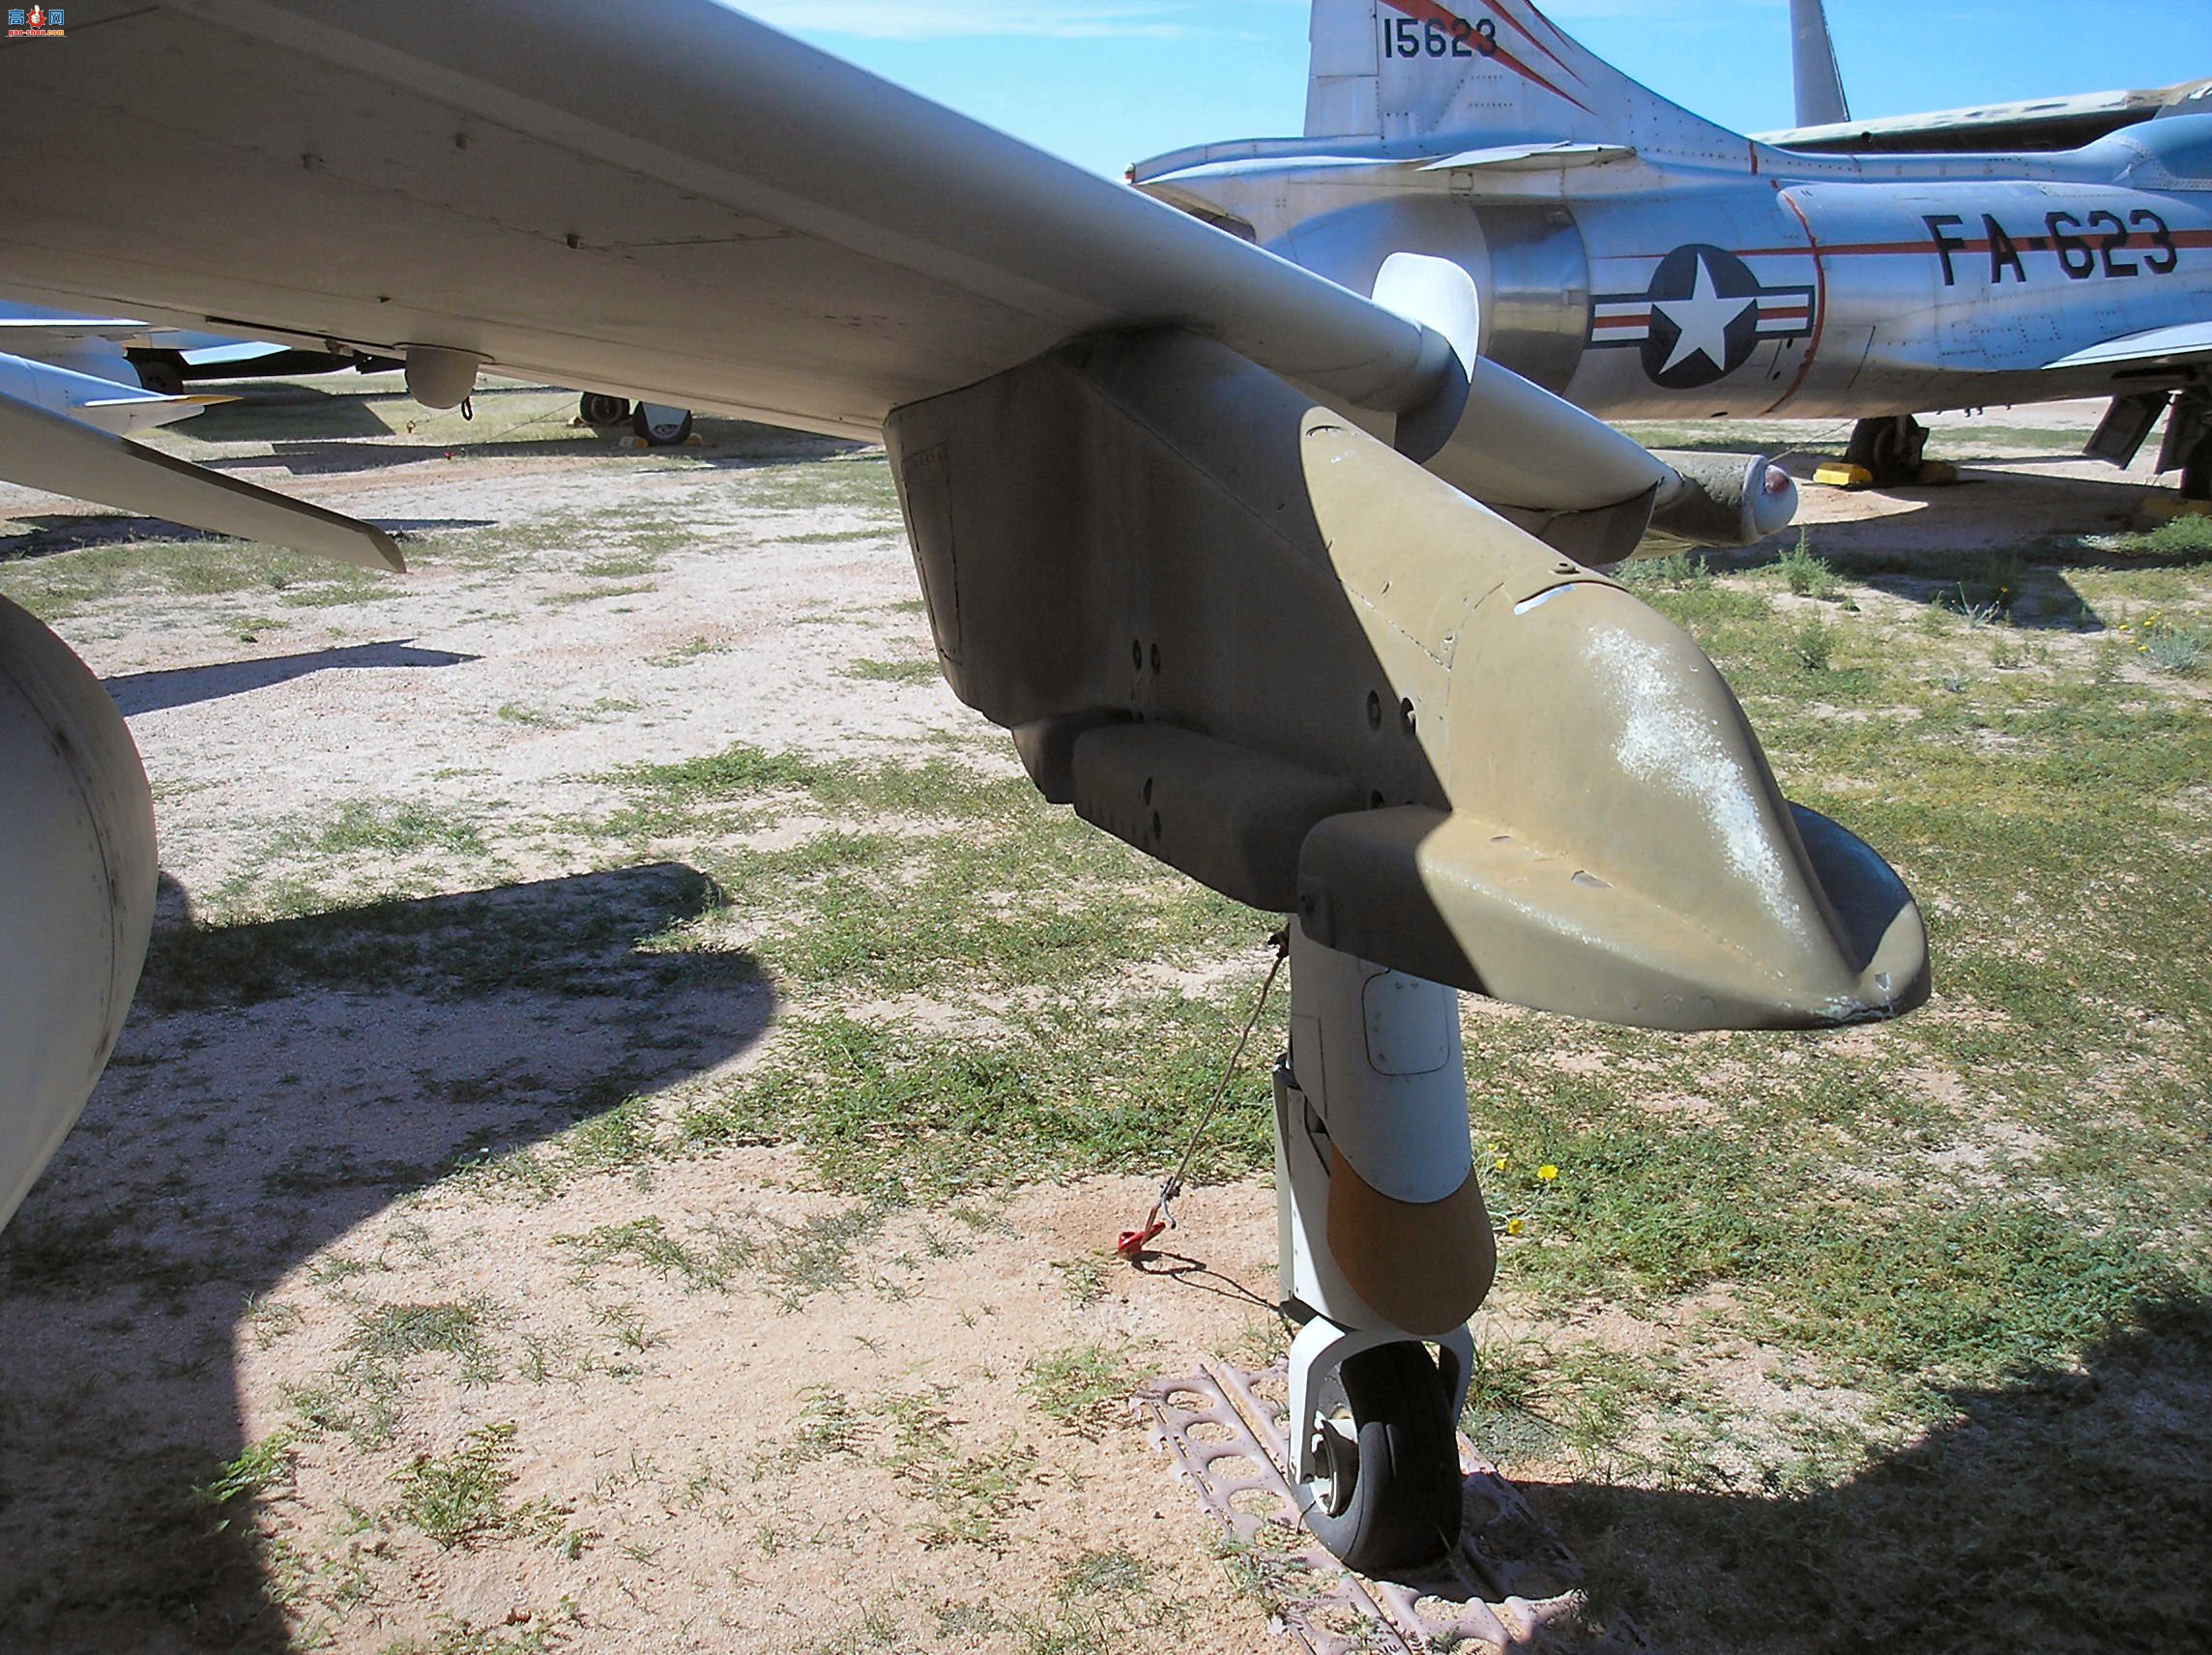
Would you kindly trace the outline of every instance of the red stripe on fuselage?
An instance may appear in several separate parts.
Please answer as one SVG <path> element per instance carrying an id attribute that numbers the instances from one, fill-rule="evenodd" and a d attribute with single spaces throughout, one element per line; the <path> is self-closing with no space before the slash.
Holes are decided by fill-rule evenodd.
<path id="1" fill-rule="evenodd" d="M 1470 30 L 1473 26 L 1434 0 L 1383 0 L 1391 9 L 1418 21 L 1431 22 L 1445 26 L 1456 23 Z M 1493 59 L 1531 83 L 1589 113 L 1588 106 L 1537 73 L 1500 45 L 1495 49 Z"/>
<path id="2" fill-rule="evenodd" d="M 1847 244 L 1819 248 L 1821 257 L 1865 256 L 1935 255 L 1937 246 L 1931 238 L 1910 241 Z M 1807 255 L 1807 247 L 1767 247 L 1734 251 L 1737 258 L 1751 259 Z M 2212 231 L 2175 231 L 2168 232 L 2175 248 L 2212 248 Z M 1992 244 L 1987 237 L 1965 239 L 1944 244 L 1955 254 L 1989 253 Z M 2052 251 L 2052 239 L 2042 236 L 2012 238 L 2012 247 L 2021 251 Z M 2112 248 L 2115 253 L 2157 252 L 2159 247 L 2132 243 Z M 1621 255 L 1659 261 L 1669 254 Z"/>

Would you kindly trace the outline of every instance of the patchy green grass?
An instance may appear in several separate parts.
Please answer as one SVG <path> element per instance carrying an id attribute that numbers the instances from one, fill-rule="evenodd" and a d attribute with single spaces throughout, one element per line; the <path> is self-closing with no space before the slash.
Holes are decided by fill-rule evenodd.
<path id="1" fill-rule="evenodd" d="M 516 1478 L 512 1466 L 517 1426 L 510 1421 L 472 1430 L 449 1455 L 420 1455 L 395 1477 L 395 1495 L 386 1514 L 387 1521 L 415 1528 L 444 1549 L 464 1548 L 490 1539 L 538 1534 L 557 1538 L 563 1531 L 559 1512 L 546 1500 L 512 1505 L 507 1496 Z"/>
<path id="2" fill-rule="evenodd" d="M 2212 1452 L 2203 1374 L 2212 1370 L 2212 1174 L 2203 1157 L 2202 1076 L 2212 1072 L 2212 957 L 2195 942 L 2211 927 L 2212 718 L 2191 679 L 2154 670 L 2141 635 L 2003 626 L 1972 605 L 2073 586 L 2110 615 L 2146 601 L 2172 626 L 2202 624 L 2212 582 L 2197 566 L 2048 548 L 1898 575 L 1838 564 L 1848 620 L 1817 650 L 1754 589 L 1764 573 L 1645 586 L 1644 595 L 1696 632 L 1743 698 L 1787 792 L 1861 834 L 1905 871 L 1929 917 L 1936 1001 L 1900 1024 L 1844 1034 L 1657 1036 L 1490 1008 L 1471 1013 L 1467 1048 L 1476 1127 L 1505 1165 L 1484 1171 L 1494 1212 L 1512 1219 L 1499 1273 L 1514 1318 L 1485 1342 L 1470 1409 L 1475 1439 L 1562 1490 L 1543 1497 L 1609 1601 L 1635 1609 L 1660 1645 L 1740 1650 L 1817 1646 L 1825 1627 L 1981 1651 L 2023 1636 L 2054 1647 L 2186 1648 L 2189 1594 L 2165 1570 L 2168 1535 L 2208 1533 L 2202 1493 L 2175 1470 Z M 2095 1575 L 2115 1627 L 2052 1583 Z M 1623 1333 L 1590 1336 L 1574 1308 L 1606 1306 L 1628 1321 Z M 1900 607 L 1906 597 L 1963 591 L 1968 607 Z"/>
<path id="3" fill-rule="evenodd" d="M 1044 1353 L 1030 1363 L 1022 1389 L 1049 1420 L 1077 1436 L 1095 1440 L 1112 1425 L 1127 1417 L 1127 1399 L 1141 1378 L 1125 1342 L 1093 1343 Z"/>
<path id="4" fill-rule="evenodd" d="M 1833 569 L 1826 561 L 1811 551 L 1809 533 L 1801 531 L 1797 543 L 1781 557 L 1774 566 L 1793 595 L 1826 599 L 1837 596 L 1842 588 Z"/>
<path id="5" fill-rule="evenodd" d="M 441 1354 L 453 1359 L 456 1375 L 463 1383 L 484 1384 L 496 1376 L 496 1360 L 486 1341 L 488 1307 L 481 1299 L 465 1302 L 403 1303 L 382 1305 L 361 1313 L 348 1348 L 371 1361 L 401 1363 L 425 1354 Z"/>
<path id="6" fill-rule="evenodd" d="M 393 598 L 403 595 L 399 577 L 348 567 L 318 558 L 218 537 L 103 544 L 0 562 L 0 591 L 47 624 L 67 621 L 115 599 L 135 603 L 214 597 L 314 606 Z"/>
<path id="7" fill-rule="evenodd" d="M 918 685 L 938 682 L 941 678 L 941 669 L 934 659 L 889 661 L 864 658 L 850 663 L 841 670 L 842 676 L 866 682 L 875 682 L 905 685 Z"/>
<path id="8" fill-rule="evenodd" d="M 481 858 L 488 851 L 480 827 L 456 814 L 412 805 L 388 805 L 372 800 L 352 800 L 341 806 L 334 818 L 311 837 L 311 848 L 329 857 L 344 857 L 369 853 L 393 857 L 434 853 Z"/>

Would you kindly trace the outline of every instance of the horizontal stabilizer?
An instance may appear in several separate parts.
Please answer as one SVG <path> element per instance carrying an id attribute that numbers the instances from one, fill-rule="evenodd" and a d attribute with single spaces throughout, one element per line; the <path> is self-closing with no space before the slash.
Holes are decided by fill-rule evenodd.
<path id="1" fill-rule="evenodd" d="M 2201 321 L 2120 336 L 2048 363 L 2047 370 L 2176 363 L 2196 359 L 2212 358 L 2212 321 Z"/>
<path id="2" fill-rule="evenodd" d="M 17 484 L 163 518 L 216 534 L 278 545 L 363 567 L 404 572 L 404 560 L 390 535 L 357 520 L 160 453 L 8 396 L 0 394 L 0 474 Z"/>
<path id="3" fill-rule="evenodd" d="M 133 409 L 151 406 L 199 409 L 243 400 L 235 395 L 194 394 L 169 395 L 155 394 L 133 395 L 90 400 L 76 405 L 81 410 L 119 409 Z"/>
<path id="4" fill-rule="evenodd" d="M 150 326 L 146 321 L 129 318 L 72 318 L 53 316 L 0 316 L 0 347 L 17 354 L 41 354 L 90 339 L 122 340 L 136 338 L 148 334 Z"/>
<path id="5" fill-rule="evenodd" d="M 1583 166 L 1633 159 L 1636 153 L 1632 147 L 1617 144 L 1558 142 L 1517 144 L 1469 150 L 1420 164 L 1423 171 L 1453 171 L 1482 169 L 1497 171 L 1528 171 Z"/>

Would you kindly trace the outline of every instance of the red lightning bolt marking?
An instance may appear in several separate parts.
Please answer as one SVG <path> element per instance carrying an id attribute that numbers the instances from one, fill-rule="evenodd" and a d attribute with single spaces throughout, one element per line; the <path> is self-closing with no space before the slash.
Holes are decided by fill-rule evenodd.
<path id="1" fill-rule="evenodd" d="M 1501 7 L 1497 9 L 1496 15 L 1526 38 L 1539 50 L 1571 74 L 1572 68 L 1510 11 Z M 1535 14 L 1535 9 L 1531 4 L 1530 11 Z"/>
<path id="2" fill-rule="evenodd" d="M 1385 5 L 1412 18 L 1447 27 L 1456 23 L 1473 33 L 1471 25 L 1434 0 L 1384 0 Z M 1494 59 L 1535 85 L 1588 112 L 1588 106 L 1540 74 L 1499 44 L 1494 48 Z M 1501 14 L 1516 28 L 1527 34 L 1527 29 L 1507 14 Z"/>

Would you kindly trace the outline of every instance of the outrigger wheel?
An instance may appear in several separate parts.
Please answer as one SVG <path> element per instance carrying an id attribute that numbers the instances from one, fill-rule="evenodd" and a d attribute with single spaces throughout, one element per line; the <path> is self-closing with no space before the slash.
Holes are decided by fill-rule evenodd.
<path id="1" fill-rule="evenodd" d="M 2181 469 L 2180 493 L 2185 500 L 2203 502 L 2212 500 L 2212 423 L 2202 427 L 2197 441 L 2188 447 L 2184 454 Z"/>
<path id="2" fill-rule="evenodd" d="M 1457 1548 L 1462 1528 L 1462 1480 L 1446 1386 L 1435 1361 L 1418 1343 L 1394 1342 L 1350 1356 L 1339 1367 L 1334 1408 L 1325 1407 L 1318 1433 L 1307 1523 L 1316 1539 L 1355 1572 L 1371 1576 L 1387 1575 L 1434 1562 Z"/>
<path id="3" fill-rule="evenodd" d="M 1847 463 L 1862 467 L 1870 473 L 1876 485 L 1890 487 L 1916 481 L 1922 465 L 1929 432 L 1911 414 L 1864 419 L 1857 421 L 1846 452 Z"/>

